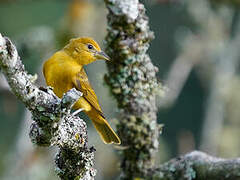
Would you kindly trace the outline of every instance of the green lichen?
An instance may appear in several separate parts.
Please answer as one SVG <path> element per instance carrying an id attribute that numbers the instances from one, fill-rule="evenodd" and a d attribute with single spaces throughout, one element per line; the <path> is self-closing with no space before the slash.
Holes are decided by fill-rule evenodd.
<path id="1" fill-rule="evenodd" d="M 41 112 L 45 111 L 45 108 L 41 106 L 37 106 L 37 110 Z"/>
<path id="2" fill-rule="evenodd" d="M 95 174 L 91 174 L 93 163 L 93 157 L 94 159 L 93 153 L 94 149 L 90 149 L 88 152 L 86 149 L 81 151 L 82 152 L 77 153 L 68 149 L 61 149 L 58 153 L 55 160 L 57 165 L 56 172 L 60 178 L 65 180 L 72 179 L 80 179 L 85 177 L 86 176 L 95 176 Z M 88 173 L 90 174 L 85 174 Z"/>
<path id="3" fill-rule="evenodd" d="M 189 165 L 186 170 L 185 173 L 184 177 L 188 179 L 188 180 L 192 180 L 196 178 L 196 171 L 191 167 L 193 166 Z"/>
<path id="4" fill-rule="evenodd" d="M 127 4 L 126 7 L 135 7 L 137 15 L 134 20 L 130 18 L 128 13 L 124 14 L 125 10 L 121 10 L 118 4 L 123 1 L 106 0 L 105 0 L 108 10 L 109 8 L 108 21 L 108 33 L 106 37 L 106 51 L 113 61 L 111 63 L 107 63 L 108 73 L 104 78 L 109 86 L 112 93 L 117 100 L 118 106 L 121 110 L 121 116 L 117 125 L 117 128 L 122 140 L 122 145 L 129 147 L 123 151 L 123 160 L 121 166 L 123 172 L 122 179 L 132 179 L 138 177 L 144 177 L 147 173 L 147 171 L 153 167 L 154 154 L 158 147 L 158 137 L 159 133 L 156 121 L 156 111 L 155 98 L 157 89 L 160 87 L 156 77 L 157 68 L 153 65 L 147 52 L 149 46 L 149 42 L 155 37 L 148 27 L 148 19 L 145 14 L 145 7 L 137 1 L 124 1 Z"/>
<path id="5" fill-rule="evenodd" d="M 176 169 L 174 165 L 172 163 L 169 167 L 169 171 L 174 172 L 176 171 Z"/>

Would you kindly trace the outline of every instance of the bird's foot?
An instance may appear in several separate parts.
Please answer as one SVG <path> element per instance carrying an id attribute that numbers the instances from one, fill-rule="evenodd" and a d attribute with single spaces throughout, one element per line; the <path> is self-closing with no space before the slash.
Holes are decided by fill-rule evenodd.
<path id="1" fill-rule="evenodd" d="M 77 115 L 79 113 L 85 109 L 81 108 L 77 110 L 72 113 L 73 116 Z"/>

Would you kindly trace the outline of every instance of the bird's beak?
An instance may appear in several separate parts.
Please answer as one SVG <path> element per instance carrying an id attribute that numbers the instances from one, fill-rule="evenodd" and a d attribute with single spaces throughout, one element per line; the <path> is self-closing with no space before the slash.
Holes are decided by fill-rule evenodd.
<path id="1" fill-rule="evenodd" d="M 95 57 L 98 59 L 108 60 L 109 62 L 110 58 L 105 52 L 101 51 L 100 52 L 96 52 Z"/>

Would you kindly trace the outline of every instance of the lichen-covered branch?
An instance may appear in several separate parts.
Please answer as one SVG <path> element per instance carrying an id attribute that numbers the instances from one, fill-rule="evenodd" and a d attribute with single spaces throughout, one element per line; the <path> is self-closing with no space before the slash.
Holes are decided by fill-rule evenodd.
<path id="1" fill-rule="evenodd" d="M 82 93 L 74 89 L 68 91 L 61 100 L 55 95 L 50 87 L 44 88 L 42 87 L 38 88 L 34 83 L 36 77 L 31 75 L 26 72 L 15 47 L 7 37 L 3 37 L 0 33 L 0 68 L 7 80 L 10 86 L 12 91 L 24 104 L 32 113 L 33 122 L 31 126 L 29 135 L 34 144 L 42 146 L 59 146 L 59 151 L 55 159 L 57 173 L 61 179 L 72 179 L 76 178 L 81 179 L 93 179 L 95 175 L 95 171 L 93 168 L 94 148 L 87 148 L 87 131 L 85 122 L 77 116 L 73 116 L 70 112 L 72 105 L 81 97 Z"/>
<path id="2" fill-rule="evenodd" d="M 240 158 L 230 160 L 215 157 L 211 156 L 199 151 L 194 151 L 192 152 L 174 159 L 161 165 L 154 170 L 149 172 L 149 177 L 146 179 L 163 180 L 219 180 L 236 180 L 240 179 Z"/>
<path id="3" fill-rule="evenodd" d="M 121 165 L 122 170 L 121 179 L 132 179 L 135 177 L 145 177 L 149 169 L 151 169 L 154 165 L 154 155 L 158 148 L 159 127 L 156 121 L 156 114 L 157 110 L 155 102 L 156 91 L 160 88 L 156 78 L 157 67 L 153 65 L 147 53 L 149 43 L 154 37 L 153 32 L 149 30 L 148 19 L 145 14 L 145 7 L 137 0 L 104 0 L 109 11 L 107 18 L 108 18 L 108 33 L 106 37 L 107 52 L 113 61 L 107 64 L 109 74 L 106 77 L 106 81 L 110 87 L 112 93 L 115 97 L 117 99 L 118 105 L 122 113 L 117 128 L 121 138 L 123 146 L 127 146 L 123 153 L 123 159 Z"/>

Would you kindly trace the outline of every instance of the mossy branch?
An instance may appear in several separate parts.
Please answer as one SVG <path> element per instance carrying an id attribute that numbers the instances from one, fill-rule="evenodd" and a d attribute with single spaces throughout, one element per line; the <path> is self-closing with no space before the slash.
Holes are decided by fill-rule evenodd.
<path id="1" fill-rule="evenodd" d="M 44 88 L 42 87 L 38 88 L 34 83 L 36 77 L 31 75 L 26 72 L 15 46 L 12 43 L 7 37 L 3 37 L 0 33 L 0 68 L 7 80 L 13 93 L 18 97 L 31 112 L 33 121 L 29 134 L 32 142 L 37 145 L 42 146 L 55 146 L 59 147 L 59 151 L 55 159 L 57 173 L 61 179 L 93 179 L 95 175 L 95 170 L 93 169 L 94 151 L 96 149 L 87 147 L 87 135 L 86 124 L 83 120 L 76 116 L 73 116 L 70 112 L 72 105 L 81 97 L 82 93 L 73 88 L 65 94 L 61 100 L 55 95 L 50 87 Z"/>
<path id="2" fill-rule="evenodd" d="M 236 180 L 240 179 L 240 158 L 234 159 L 225 159 L 214 157 L 202 152 L 198 151 L 194 151 L 192 152 L 174 159 L 161 165 L 154 170 L 149 172 L 149 175 L 147 179 L 162 180 Z"/>
<path id="3" fill-rule="evenodd" d="M 123 159 L 121 165 L 122 170 L 121 179 L 132 179 L 135 177 L 146 177 L 148 170 L 154 167 L 155 154 L 158 148 L 158 139 L 160 130 L 160 126 L 158 126 L 156 116 L 157 110 L 155 101 L 156 93 L 161 87 L 157 81 L 156 74 L 158 68 L 153 65 L 147 52 L 149 46 L 149 42 L 154 38 L 153 32 L 149 30 L 148 19 L 145 14 L 145 7 L 137 0 L 104 0 L 109 11 L 107 18 L 108 18 L 108 33 L 106 37 L 107 52 L 113 61 L 107 64 L 109 74 L 106 77 L 106 81 L 110 87 L 112 93 L 115 97 L 122 112 L 117 128 L 121 138 L 123 146 L 127 147 L 123 152 Z"/>

